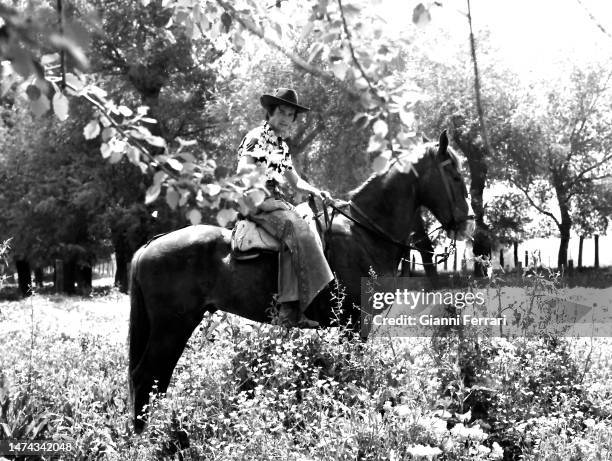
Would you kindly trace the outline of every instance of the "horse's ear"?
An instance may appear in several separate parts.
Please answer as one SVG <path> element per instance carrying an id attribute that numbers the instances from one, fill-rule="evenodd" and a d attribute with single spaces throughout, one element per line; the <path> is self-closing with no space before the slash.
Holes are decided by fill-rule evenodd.
<path id="1" fill-rule="evenodd" d="M 446 129 L 445 131 L 444 129 L 440 135 L 439 142 L 439 151 L 437 152 L 441 153 L 446 152 L 449 144 L 449 142 Z"/>
<path id="2" fill-rule="evenodd" d="M 429 140 L 424 134 L 422 137 L 422 142 L 424 143 L 428 143 L 430 142 L 430 138 Z"/>

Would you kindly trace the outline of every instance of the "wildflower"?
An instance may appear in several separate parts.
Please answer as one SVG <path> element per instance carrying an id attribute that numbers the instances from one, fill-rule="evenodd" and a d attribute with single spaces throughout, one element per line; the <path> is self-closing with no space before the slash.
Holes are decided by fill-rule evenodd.
<path id="1" fill-rule="evenodd" d="M 502 447 L 496 442 L 493 442 L 490 457 L 493 459 L 503 459 L 504 455 L 504 451 Z"/>
<path id="2" fill-rule="evenodd" d="M 485 440 L 488 436 L 480 427 L 477 423 L 475 426 L 469 428 L 460 423 L 456 425 L 451 429 L 451 433 L 461 440 L 471 439 L 476 441 L 480 441 Z"/>
<path id="3" fill-rule="evenodd" d="M 412 456 L 416 458 L 424 457 L 431 460 L 435 456 L 441 454 L 442 452 L 439 448 L 421 445 L 415 445 L 407 448 L 407 452 Z"/>

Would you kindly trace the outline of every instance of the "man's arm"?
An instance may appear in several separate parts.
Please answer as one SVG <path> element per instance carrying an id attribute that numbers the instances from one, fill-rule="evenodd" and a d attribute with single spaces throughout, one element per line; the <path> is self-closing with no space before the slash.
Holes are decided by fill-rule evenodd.
<path id="1" fill-rule="evenodd" d="M 289 168 L 285 170 L 284 175 L 287 180 L 292 187 L 298 191 L 304 193 L 311 194 L 325 202 L 329 199 L 332 199 L 328 192 L 322 191 L 311 185 L 306 181 L 300 177 L 297 173 L 294 168 Z"/>

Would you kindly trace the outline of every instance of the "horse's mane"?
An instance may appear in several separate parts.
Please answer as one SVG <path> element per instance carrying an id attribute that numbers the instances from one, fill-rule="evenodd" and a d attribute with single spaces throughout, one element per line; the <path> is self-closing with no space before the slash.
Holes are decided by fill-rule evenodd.
<path id="1" fill-rule="evenodd" d="M 408 162 L 414 165 L 416 163 L 425 157 L 436 153 L 438 144 L 430 143 L 425 143 L 417 146 L 410 152 L 391 159 L 387 168 L 383 171 L 378 173 L 374 173 L 369 176 L 364 183 L 358 186 L 347 193 L 350 200 L 357 194 L 367 188 L 371 184 L 384 178 L 397 164 L 400 159 L 404 162 Z M 451 155 L 454 164 L 458 164 L 458 158 L 454 152 Z M 422 150 L 421 147 L 425 147 Z"/>
<path id="2" fill-rule="evenodd" d="M 404 162 L 411 162 L 413 165 L 418 162 L 423 158 L 429 155 L 435 155 L 437 152 L 439 144 L 437 143 L 429 142 L 418 146 L 408 153 L 393 158 L 387 168 L 383 171 L 379 173 L 374 173 L 369 176 L 363 184 L 348 192 L 349 199 L 351 199 L 357 194 L 369 186 L 370 184 L 383 178 L 390 172 L 401 158 Z M 461 170 L 461 160 L 455 151 L 455 150 L 448 146 L 447 151 L 454 167 L 459 171 Z M 421 146 L 424 148 L 419 155 L 417 150 Z M 411 158 L 408 161 L 407 157 Z"/>

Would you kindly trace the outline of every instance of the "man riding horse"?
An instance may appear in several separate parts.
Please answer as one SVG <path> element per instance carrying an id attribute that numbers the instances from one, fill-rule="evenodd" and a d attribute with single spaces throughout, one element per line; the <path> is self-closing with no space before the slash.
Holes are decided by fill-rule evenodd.
<path id="1" fill-rule="evenodd" d="M 288 146 L 285 140 L 290 133 L 298 115 L 310 109 L 298 104 L 298 97 L 294 89 L 278 88 L 273 95 L 265 94 L 259 99 L 266 112 L 266 119 L 263 124 L 249 132 L 243 139 L 238 149 L 238 174 L 248 173 L 255 169 L 259 169 L 266 179 L 267 197 L 248 218 L 280 240 L 287 249 L 282 249 L 280 255 L 278 284 L 279 320 L 286 326 L 318 327 L 318 322 L 307 318 L 304 313 L 308 306 L 318 293 L 325 288 L 334 277 L 327 262 L 317 236 L 311 230 L 306 222 L 284 198 L 279 186 L 284 182 L 299 192 L 311 194 L 325 202 L 330 199 L 329 194 L 314 187 L 298 175 L 294 168 Z"/>

